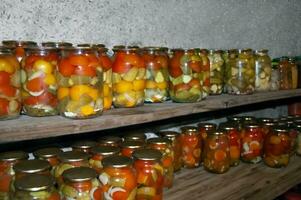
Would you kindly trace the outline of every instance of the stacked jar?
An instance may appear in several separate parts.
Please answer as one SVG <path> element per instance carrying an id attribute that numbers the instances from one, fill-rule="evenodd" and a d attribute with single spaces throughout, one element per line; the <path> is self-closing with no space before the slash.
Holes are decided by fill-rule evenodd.
<path id="1" fill-rule="evenodd" d="M 210 61 L 210 94 L 214 95 L 219 94 L 221 94 L 223 91 L 224 77 L 224 61 L 222 57 L 223 53 L 223 51 L 219 50 L 210 50 L 209 53 L 208 57 Z"/>
<path id="2" fill-rule="evenodd" d="M 259 50 L 255 51 L 255 91 L 268 91 L 271 89 L 271 85 L 272 69 L 271 60 L 268 54 L 268 50 Z"/>
<path id="3" fill-rule="evenodd" d="M 285 90 L 292 89 L 292 70 L 291 66 L 287 57 L 281 57 L 279 61 L 279 76 L 280 74 L 279 80 L 280 84 L 279 85 L 279 89 L 281 90 Z"/>
<path id="4" fill-rule="evenodd" d="M 208 57 L 208 50 L 206 49 L 195 49 L 199 56 L 200 56 L 201 60 L 201 66 L 200 77 L 202 89 L 202 99 L 206 98 L 210 93 L 210 61 Z"/>

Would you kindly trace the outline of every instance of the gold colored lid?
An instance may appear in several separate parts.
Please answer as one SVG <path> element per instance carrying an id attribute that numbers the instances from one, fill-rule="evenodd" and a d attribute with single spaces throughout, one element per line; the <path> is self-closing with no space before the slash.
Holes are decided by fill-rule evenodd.
<path id="1" fill-rule="evenodd" d="M 55 182 L 54 178 L 49 176 L 37 174 L 28 174 L 30 175 L 26 175 L 16 180 L 14 184 L 15 188 L 19 190 L 34 192 L 45 190 L 46 190 L 51 187 L 54 187 Z"/>
<path id="2" fill-rule="evenodd" d="M 273 128 L 276 133 L 287 133 L 289 130 L 287 126 L 279 125 L 277 126 L 276 126 Z"/>
<path id="3" fill-rule="evenodd" d="M 91 150 L 92 154 L 98 154 L 106 156 L 111 155 L 115 155 L 119 154 L 120 150 L 120 148 L 119 147 L 109 146 L 95 146 L 97 147 L 93 147 Z"/>
<path id="4" fill-rule="evenodd" d="M 224 135 L 225 134 L 224 131 L 220 130 L 218 130 L 214 131 L 208 132 L 208 135 Z"/>
<path id="5" fill-rule="evenodd" d="M 89 149 L 93 147 L 97 146 L 97 143 L 93 141 L 88 141 L 89 140 L 85 141 L 79 141 L 73 144 L 72 147 L 72 148 L 81 149 Z"/>
<path id="6" fill-rule="evenodd" d="M 53 47 L 57 48 L 64 47 L 72 47 L 73 45 L 72 43 L 66 42 L 52 42 L 48 41 L 50 42 L 42 42 L 42 46 L 45 47 Z"/>
<path id="7" fill-rule="evenodd" d="M 58 156 L 58 154 L 62 153 L 63 151 L 59 148 L 55 147 L 52 147 L 48 148 L 43 148 L 38 150 L 33 153 L 36 158 L 48 158 Z"/>
<path id="8" fill-rule="evenodd" d="M 199 123 L 197 124 L 198 128 L 205 128 L 207 130 L 215 130 L 217 127 L 217 125 L 213 123 Z"/>
<path id="9" fill-rule="evenodd" d="M 162 154 L 159 150 L 151 149 L 139 149 L 141 150 L 137 150 L 133 152 L 133 155 L 134 159 L 143 160 L 159 160 L 157 161 L 161 160 L 162 156 Z"/>
<path id="10" fill-rule="evenodd" d="M 151 138 L 147 140 L 147 143 L 150 144 L 171 144 L 171 141 L 169 139 L 165 138 L 158 137 L 156 138 Z"/>
<path id="11" fill-rule="evenodd" d="M 62 175 L 64 180 L 66 181 L 73 182 L 79 182 L 88 181 L 93 179 L 97 177 L 97 174 L 95 170 L 91 168 L 87 167 L 74 167 L 76 168 L 71 168 L 64 171 Z"/>
<path id="12" fill-rule="evenodd" d="M 193 132 L 197 132 L 198 131 L 197 127 L 193 126 L 184 126 L 180 128 L 181 131 L 187 133 Z"/>
<path id="13" fill-rule="evenodd" d="M 178 137 L 180 133 L 179 133 L 175 131 L 160 131 L 157 133 L 163 137 L 170 138 L 174 138 Z"/>
<path id="14" fill-rule="evenodd" d="M 120 137 L 114 136 L 104 136 L 106 137 L 102 137 L 98 139 L 98 142 L 102 144 L 115 144 L 115 143 L 119 144 L 122 140 Z"/>
<path id="15" fill-rule="evenodd" d="M 242 118 L 244 122 L 251 121 L 256 121 L 256 118 L 252 116 L 243 116 Z"/>
<path id="16" fill-rule="evenodd" d="M 224 131 L 224 130 L 226 131 L 235 130 L 239 127 L 237 127 L 238 125 L 232 122 L 223 122 L 225 123 L 220 123 L 219 126 L 219 130 Z"/>
<path id="17" fill-rule="evenodd" d="M 276 123 L 272 121 L 273 122 L 266 122 L 262 124 L 265 126 L 267 126 L 272 127 L 277 125 L 277 123 Z"/>
<path id="18" fill-rule="evenodd" d="M 226 118 L 228 119 L 226 120 L 230 121 L 234 121 L 239 122 L 243 121 L 243 117 L 241 116 L 230 116 Z"/>
<path id="19" fill-rule="evenodd" d="M 139 141 L 127 140 L 129 141 L 124 141 L 121 143 L 121 147 L 124 148 L 132 148 L 134 149 L 143 147 L 145 144 L 144 142 Z"/>
<path id="20" fill-rule="evenodd" d="M 10 162 L 18 160 L 24 160 L 28 159 L 28 154 L 22 151 L 8 151 L 10 152 L 6 152 L 0 153 L 0 161 L 6 161 Z"/>
<path id="21" fill-rule="evenodd" d="M 126 142 L 126 140 L 145 141 L 146 139 L 146 135 L 144 133 L 134 132 L 132 133 L 130 133 L 124 136 L 123 138 Z"/>
<path id="22" fill-rule="evenodd" d="M 245 122 L 244 127 L 249 128 L 258 128 L 259 127 L 258 123 L 252 122 L 248 122 L 250 123 L 246 123 Z"/>
<path id="23" fill-rule="evenodd" d="M 117 155 L 115 156 L 111 156 L 107 157 L 102 160 L 102 163 L 104 167 L 111 167 L 118 168 L 127 167 L 132 165 L 132 159 L 125 156 L 121 156 Z"/>
<path id="24" fill-rule="evenodd" d="M 271 118 L 259 118 L 256 120 L 260 123 L 264 123 L 273 122 L 273 119 Z"/>
<path id="25" fill-rule="evenodd" d="M 79 151 L 67 151 L 69 152 L 64 152 L 59 154 L 58 156 L 62 163 L 63 162 L 74 162 L 88 160 L 90 156 L 89 155 L 89 154 Z"/>
<path id="26" fill-rule="evenodd" d="M 50 170 L 51 166 L 47 161 L 43 160 L 39 160 L 35 159 L 36 160 L 23 160 L 17 163 L 13 166 L 14 171 L 17 172 L 25 173 L 29 174 L 42 172 L 48 170 Z"/>
<path id="27" fill-rule="evenodd" d="M 3 43 L 2 44 L 5 46 L 13 47 L 24 46 L 37 46 L 37 43 L 33 41 L 23 41 L 9 40 L 5 40 L 1 42 Z"/>

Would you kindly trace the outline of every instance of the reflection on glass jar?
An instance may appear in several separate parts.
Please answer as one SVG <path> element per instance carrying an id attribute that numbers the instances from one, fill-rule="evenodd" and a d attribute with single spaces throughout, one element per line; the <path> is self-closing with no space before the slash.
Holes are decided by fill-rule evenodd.
<path id="1" fill-rule="evenodd" d="M 114 49 L 114 56 L 112 70 L 113 68 L 113 103 L 115 107 L 135 107 L 144 104 L 144 94 L 146 74 L 146 70 L 144 61 L 140 55 L 140 51 L 139 48 L 127 47 L 125 48 L 120 48 Z"/>
<path id="2" fill-rule="evenodd" d="M 20 67 L 18 62 L 10 49 L 0 46 L 0 102 L 0 120 L 12 119 L 19 117 L 21 108 L 21 96 L 20 88 L 21 82 Z"/>
<path id="3" fill-rule="evenodd" d="M 168 86 L 169 82 L 168 67 L 168 57 L 167 52 L 158 47 L 147 47 L 143 49 L 142 53 L 142 57 L 144 60 L 146 67 L 146 81 L 145 98 L 145 102 L 153 103 L 157 103 L 166 101 L 168 98 Z"/>
<path id="4" fill-rule="evenodd" d="M 61 52 L 61 58 L 58 67 L 57 80 L 58 78 L 58 92 L 59 106 L 60 114 L 64 116 L 64 117 L 77 119 L 82 118 L 88 118 L 97 116 L 101 114 L 103 110 L 103 73 L 101 65 L 97 57 L 97 53 L 94 48 L 84 47 L 79 47 L 75 48 L 64 48 Z"/>
<path id="5" fill-rule="evenodd" d="M 202 98 L 202 92 L 203 88 L 202 87 L 204 78 L 204 74 L 202 72 L 202 65 L 200 57 L 194 49 L 182 50 L 184 49 L 172 49 L 173 55 L 170 60 L 169 69 L 170 82 L 170 86 L 169 90 L 171 99 L 175 102 L 199 102 Z M 209 71 L 206 79 L 209 83 Z"/>
<path id="6" fill-rule="evenodd" d="M 132 166 L 132 159 L 124 156 L 111 156 L 103 159 L 103 170 L 99 177 L 99 179 L 102 185 L 102 189 L 104 193 L 104 199 L 123 200 L 135 200 L 136 195 L 137 191 L 137 179 L 136 175 Z"/>
<path id="7" fill-rule="evenodd" d="M 287 166 L 289 162 L 290 152 L 291 140 L 290 138 L 288 129 L 286 127 L 276 126 L 278 127 L 274 127 L 273 131 L 268 134 L 265 139 L 264 148 L 264 156 L 263 156 L 265 164 L 269 166 L 270 167 L 276 168 L 283 167 Z"/>
<path id="8" fill-rule="evenodd" d="M 271 87 L 272 65 L 271 62 L 271 60 L 268 54 L 268 50 L 257 50 L 255 53 L 255 91 L 269 91 Z"/>
<path id="9" fill-rule="evenodd" d="M 15 185 L 14 186 L 16 190 L 11 195 L 11 199 L 18 200 L 60 200 L 61 198 L 60 194 L 56 191 L 55 186 L 55 182 L 53 178 L 49 176 L 42 175 L 36 174 L 30 174 L 32 175 L 27 175 L 15 181 Z"/>
<path id="10" fill-rule="evenodd" d="M 223 92 L 224 78 L 224 61 L 222 57 L 223 53 L 223 51 L 219 50 L 210 50 L 209 53 L 208 57 L 210 61 L 210 94 L 220 94 Z"/>
<path id="11" fill-rule="evenodd" d="M 207 171 L 215 173 L 224 173 L 229 170 L 230 166 L 230 161 L 229 142 L 228 137 L 224 132 L 220 131 L 213 131 L 208 134 L 204 144 L 204 167 Z"/>

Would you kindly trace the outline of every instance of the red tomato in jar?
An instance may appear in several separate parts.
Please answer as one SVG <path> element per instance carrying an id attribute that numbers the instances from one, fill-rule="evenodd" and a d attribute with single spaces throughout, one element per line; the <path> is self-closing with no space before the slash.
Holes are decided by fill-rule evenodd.
<path id="1" fill-rule="evenodd" d="M 95 55 L 89 54 L 85 56 L 87 57 L 89 62 L 88 66 L 91 67 L 99 67 L 100 65 L 100 61 Z"/>
<path id="2" fill-rule="evenodd" d="M 200 73 L 202 70 L 201 66 L 201 62 L 199 61 L 190 61 L 188 64 L 188 65 L 192 70 L 193 71 L 197 73 Z"/>
<path id="3" fill-rule="evenodd" d="M 164 56 L 160 55 L 159 55 L 155 57 L 155 62 L 161 65 L 159 66 L 165 68 L 168 67 L 168 58 Z"/>
<path id="4" fill-rule="evenodd" d="M 89 62 L 88 57 L 83 55 L 73 55 L 69 57 L 69 61 L 71 65 L 78 66 L 88 66 Z"/>
<path id="5" fill-rule="evenodd" d="M 0 115 L 4 115 L 8 114 L 9 105 L 9 101 L 3 98 L 0 98 Z"/>
<path id="6" fill-rule="evenodd" d="M 25 63 L 25 69 L 29 70 L 32 69 L 34 63 L 39 59 L 40 59 L 40 56 L 36 55 L 31 55 L 27 57 L 26 56 Z"/>
<path id="7" fill-rule="evenodd" d="M 45 61 L 51 62 L 52 61 L 57 61 L 58 60 L 58 56 L 57 53 L 53 52 L 49 53 L 45 58 Z"/>
<path id="8" fill-rule="evenodd" d="M 0 85 L 9 85 L 10 83 L 10 74 L 6 72 L 2 71 L 0 71 Z"/>
<path id="9" fill-rule="evenodd" d="M 188 84 L 189 86 L 198 88 L 202 87 L 200 85 L 200 83 L 199 79 L 195 78 L 193 78 Z"/>
<path id="10" fill-rule="evenodd" d="M 26 83 L 26 88 L 31 92 L 38 92 L 43 90 L 48 87 L 47 86 L 44 82 L 44 78 L 42 77 L 39 77 L 35 78 L 31 80 Z"/>
<path id="11" fill-rule="evenodd" d="M 10 85 L 0 85 L 0 93 L 8 97 L 14 97 L 16 94 L 16 88 Z"/>
<path id="12" fill-rule="evenodd" d="M 131 68 L 131 65 L 129 63 L 125 63 L 117 57 L 115 60 L 115 62 L 113 64 L 112 68 L 113 72 L 121 74 L 128 72 Z"/>
<path id="13" fill-rule="evenodd" d="M 95 67 L 87 66 L 76 66 L 75 69 L 74 74 L 78 75 L 82 75 L 86 76 L 95 77 L 96 75 L 96 69 Z"/>
<path id="14" fill-rule="evenodd" d="M 181 76 L 183 73 L 181 69 L 179 68 L 169 68 L 169 72 L 170 76 L 172 76 L 174 78 Z"/>
<path id="15" fill-rule="evenodd" d="M 60 73 L 64 76 L 70 76 L 74 74 L 75 70 L 75 66 L 74 66 L 70 63 L 68 59 L 62 59 L 59 64 L 58 68 Z"/>
<path id="16" fill-rule="evenodd" d="M 112 68 L 112 62 L 108 56 L 100 56 L 99 60 L 100 59 L 101 66 L 103 67 L 104 71 L 106 71 Z"/>

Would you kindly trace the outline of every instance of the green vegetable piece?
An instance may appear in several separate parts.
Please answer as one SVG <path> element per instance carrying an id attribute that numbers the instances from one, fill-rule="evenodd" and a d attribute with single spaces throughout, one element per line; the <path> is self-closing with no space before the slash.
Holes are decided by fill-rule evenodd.
<path id="1" fill-rule="evenodd" d="M 172 80 L 173 85 L 177 85 L 183 83 L 183 75 L 180 76 Z"/>
<path id="2" fill-rule="evenodd" d="M 62 193 L 63 193 L 65 197 L 73 198 L 77 198 L 79 195 L 76 189 L 72 187 L 67 185 L 63 185 L 62 188 Z"/>
<path id="3" fill-rule="evenodd" d="M 164 82 L 164 78 L 162 72 L 160 71 L 157 73 L 156 74 L 155 81 L 158 83 Z"/>
<path id="4" fill-rule="evenodd" d="M 50 197 L 50 193 L 47 191 L 39 191 L 35 192 L 29 192 L 31 193 L 29 194 L 35 198 L 42 199 L 46 199 Z"/>
<path id="5" fill-rule="evenodd" d="M 87 76 L 77 75 L 73 75 L 72 74 L 71 79 L 74 85 L 90 84 L 91 80 L 91 77 Z"/>
<path id="6" fill-rule="evenodd" d="M 116 83 L 120 82 L 121 81 L 121 77 L 120 74 L 116 73 L 113 73 L 113 82 Z"/>
<path id="7" fill-rule="evenodd" d="M 138 73 L 139 69 L 136 67 L 132 67 L 123 77 L 124 80 L 127 81 L 131 82 L 135 80 L 137 75 L 138 75 Z"/>
<path id="8" fill-rule="evenodd" d="M 137 76 L 137 79 L 140 80 L 145 79 L 146 73 L 146 69 L 144 68 L 139 68 Z"/>
<path id="9" fill-rule="evenodd" d="M 116 177 L 112 177 L 110 180 L 111 185 L 115 187 L 122 187 L 122 189 L 125 185 L 125 181 L 127 181 L 123 178 Z"/>

